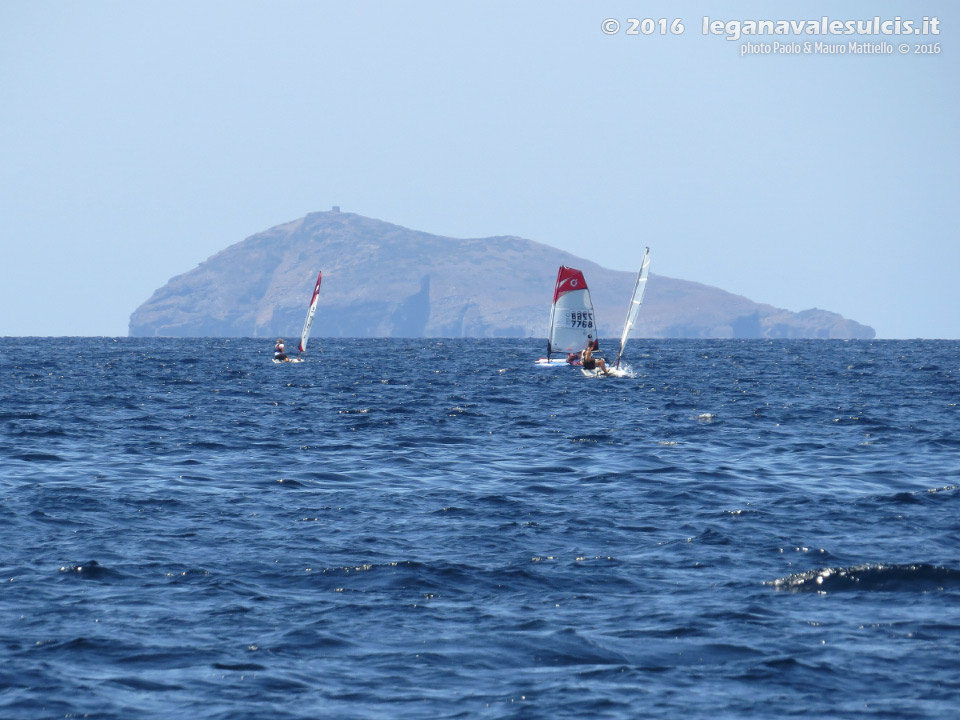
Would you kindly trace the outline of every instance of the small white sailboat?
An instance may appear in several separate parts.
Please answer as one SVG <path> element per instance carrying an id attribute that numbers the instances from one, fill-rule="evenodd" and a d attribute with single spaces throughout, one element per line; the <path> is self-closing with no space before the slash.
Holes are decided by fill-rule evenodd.
<path id="1" fill-rule="evenodd" d="M 313 321 L 317 307 L 322 278 L 322 270 L 318 275 L 305 320 L 298 347 L 298 356 L 295 358 L 288 358 L 284 360 L 273 359 L 273 363 L 290 362 L 303 362 L 301 355 L 305 352 Z"/>
<path id="2" fill-rule="evenodd" d="M 648 277 L 650 261 L 648 246 L 644 253 L 631 299 L 627 309 L 626 317 L 621 335 L 619 348 L 615 365 L 607 368 L 607 372 L 603 373 L 598 370 L 589 371 L 585 369 L 582 370 L 583 374 L 594 377 L 611 376 L 622 377 L 630 374 L 621 368 L 621 360 L 625 346 L 631 331 L 635 325 L 642 303 Z"/>
<path id="3" fill-rule="evenodd" d="M 571 353 L 580 353 L 590 341 L 595 352 L 599 347 L 594 309 L 587 284 L 581 271 L 567 266 L 560 266 L 554 291 L 547 342 L 547 357 L 538 359 L 535 364 L 542 367 L 553 367 L 568 366 L 567 355 Z M 563 357 L 551 357 L 556 354 L 563 354 Z"/>

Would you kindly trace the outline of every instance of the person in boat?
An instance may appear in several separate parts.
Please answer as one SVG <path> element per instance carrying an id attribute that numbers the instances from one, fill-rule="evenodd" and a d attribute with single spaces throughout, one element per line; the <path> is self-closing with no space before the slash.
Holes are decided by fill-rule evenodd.
<path id="1" fill-rule="evenodd" d="M 282 361 L 286 361 L 288 358 L 285 352 L 284 342 L 282 338 L 278 338 L 274 350 L 274 360 Z"/>
<path id="2" fill-rule="evenodd" d="M 570 365 L 580 365 L 580 358 L 579 354 L 570 352 L 567 357 L 566 362 Z"/>
<path id="3" fill-rule="evenodd" d="M 594 358 L 592 354 L 595 344 L 592 336 L 588 336 L 588 342 L 586 347 L 581 353 L 581 363 L 584 370 L 596 370 L 601 373 L 607 374 L 608 370 L 603 358 Z"/>

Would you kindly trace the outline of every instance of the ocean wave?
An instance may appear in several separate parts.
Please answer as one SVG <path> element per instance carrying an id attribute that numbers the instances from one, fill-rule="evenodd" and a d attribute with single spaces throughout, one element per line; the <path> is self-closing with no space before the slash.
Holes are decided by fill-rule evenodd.
<path id="1" fill-rule="evenodd" d="M 765 583 L 779 590 L 794 592 L 814 592 L 821 593 L 854 591 L 871 592 L 925 592 L 960 589 L 960 571 L 950 568 L 921 563 L 915 564 L 886 564 L 878 563 L 852 566 L 817 569 L 794 574 Z"/>

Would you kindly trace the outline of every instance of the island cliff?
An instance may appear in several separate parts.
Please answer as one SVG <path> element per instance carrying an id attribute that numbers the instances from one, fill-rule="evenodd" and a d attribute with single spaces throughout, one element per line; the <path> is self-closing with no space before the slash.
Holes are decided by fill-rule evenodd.
<path id="1" fill-rule="evenodd" d="M 192 270 L 173 278 L 130 315 L 130 336 L 214 336 L 257 337 L 298 335 L 318 270 L 324 271 L 320 303 L 313 329 L 313 337 L 546 337 L 549 306 L 558 267 L 562 264 L 582 269 L 591 289 L 601 337 L 618 337 L 636 273 L 610 270 L 546 245 L 510 235 L 470 240 L 437 236 L 350 213 L 318 212 L 254 235 L 221 251 Z M 702 284 L 650 274 L 642 313 L 633 336 L 661 338 L 874 338 L 873 329 L 824 310 L 786 311 Z"/>

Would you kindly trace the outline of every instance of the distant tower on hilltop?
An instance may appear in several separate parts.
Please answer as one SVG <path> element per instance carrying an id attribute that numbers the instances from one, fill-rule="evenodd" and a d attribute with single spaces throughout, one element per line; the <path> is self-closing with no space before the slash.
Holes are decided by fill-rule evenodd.
<path id="1" fill-rule="evenodd" d="M 340 207 L 339 205 L 335 205 L 333 206 L 332 207 L 332 212 L 339 213 L 340 211 Z"/>

